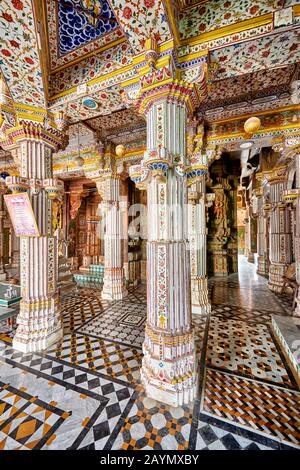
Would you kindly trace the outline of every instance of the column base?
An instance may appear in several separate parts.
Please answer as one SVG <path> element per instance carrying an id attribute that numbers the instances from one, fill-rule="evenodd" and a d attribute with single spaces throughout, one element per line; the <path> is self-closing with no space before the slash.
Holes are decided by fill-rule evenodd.
<path id="1" fill-rule="evenodd" d="M 296 305 L 294 310 L 292 314 L 293 317 L 300 317 L 300 286 L 298 286 L 298 294 L 296 300 Z"/>
<path id="2" fill-rule="evenodd" d="M 203 315 L 208 315 L 211 311 L 211 306 L 209 300 L 208 293 L 207 278 L 203 277 L 191 277 L 191 293 L 192 303 L 191 308 L 192 314 Z"/>
<path id="3" fill-rule="evenodd" d="M 253 263 L 255 262 L 255 258 L 253 253 L 251 252 L 249 252 L 247 259 L 247 260 L 249 263 Z"/>
<path id="4" fill-rule="evenodd" d="M 63 338 L 63 329 L 60 314 L 57 309 L 58 305 L 58 299 L 57 298 L 47 299 L 21 300 L 20 313 L 17 318 L 17 323 L 18 325 L 16 333 L 13 339 L 13 348 L 24 353 L 43 351 Z"/>
<path id="5" fill-rule="evenodd" d="M 196 362 L 194 348 L 194 337 L 193 332 L 179 336 L 171 336 L 169 333 L 164 336 L 160 333 L 156 332 L 147 325 L 145 340 L 143 347 L 144 354 L 141 371 L 141 378 L 146 394 L 148 397 L 174 407 L 176 407 L 193 402 L 196 397 L 197 387 L 197 381 Z M 174 354 L 179 356 L 172 360 L 170 359 Z"/>
<path id="6" fill-rule="evenodd" d="M 101 297 L 105 300 L 109 300 L 112 301 L 117 300 L 121 300 L 129 294 L 125 286 L 124 272 L 122 268 L 120 269 L 105 269 L 103 284 L 103 288 Z"/>
<path id="7" fill-rule="evenodd" d="M 288 266 L 289 265 L 281 264 L 270 264 L 269 269 L 269 280 L 268 285 L 269 289 L 273 291 L 273 292 L 282 293 L 282 291 L 284 284 L 283 277 Z"/>
<path id="8" fill-rule="evenodd" d="M 268 270 L 267 263 L 264 256 L 258 256 L 258 261 L 257 274 L 264 276 L 268 275 Z"/>

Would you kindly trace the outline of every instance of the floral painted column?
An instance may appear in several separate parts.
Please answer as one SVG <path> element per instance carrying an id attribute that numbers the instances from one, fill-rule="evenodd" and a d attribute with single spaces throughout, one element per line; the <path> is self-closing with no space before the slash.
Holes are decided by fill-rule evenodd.
<path id="1" fill-rule="evenodd" d="M 5 270 L 4 271 L 3 251 L 4 245 L 3 247 L 3 242 L 4 230 L 3 232 L 4 224 L 4 219 L 6 215 L 4 208 L 3 194 L 5 194 L 7 190 L 6 186 L 1 183 L 0 188 L 0 281 L 5 281 L 7 277 Z"/>
<path id="2" fill-rule="evenodd" d="M 293 313 L 294 316 L 300 317 L 300 147 L 299 142 L 295 144 L 292 140 L 292 144 L 290 150 L 288 147 L 287 157 L 289 157 L 295 161 L 296 179 L 296 188 L 286 189 L 283 193 L 283 201 L 287 204 L 292 204 L 295 209 L 296 226 L 294 244 L 295 259 L 296 269 L 296 280 L 298 285 L 298 289 L 296 299 L 296 304 L 295 309 Z"/>
<path id="3" fill-rule="evenodd" d="M 284 166 L 273 168 L 272 173 L 268 176 L 270 187 L 270 201 L 271 205 L 270 218 L 270 255 L 269 278 L 269 288 L 274 291 L 280 293 L 284 284 L 283 277 L 287 268 L 292 263 L 292 236 L 289 210 L 287 208 L 284 202 L 282 202 L 282 194 L 287 185 L 287 168 Z"/>
<path id="4" fill-rule="evenodd" d="M 206 271 L 207 273 L 207 238 L 206 215 L 206 185 L 205 180 L 203 177 L 200 183 L 192 185 L 189 189 L 188 197 L 191 205 L 189 209 L 190 220 L 189 229 L 191 232 L 189 237 L 190 245 L 191 280 L 191 306 L 193 314 L 199 314 L 203 315 L 207 314 L 211 311 L 211 307 L 208 296 L 208 289 Z"/>
<path id="5" fill-rule="evenodd" d="M 27 191 L 30 199 L 40 236 L 20 237 L 21 274 L 21 295 L 20 312 L 17 319 L 18 326 L 13 341 L 13 347 L 25 353 L 35 351 L 41 351 L 62 338 L 63 331 L 58 302 L 57 287 L 57 245 L 56 240 L 52 233 L 52 199 L 60 196 L 63 190 L 63 182 L 52 179 L 52 153 L 63 140 L 63 136 L 54 123 L 46 127 L 38 122 L 19 122 L 19 125 L 6 131 L 7 138 L 0 143 L 8 150 L 18 146 L 21 169 L 21 176 L 11 176 L 6 179 L 7 186 L 15 194 Z"/>
<path id="6" fill-rule="evenodd" d="M 97 188 L 102 199 L 100 208 L 104 211 L 105 217 L 104 254 L 104 274 L 102 298 L 109 300 L 119 300 L 125 297 L 128 293 L 126 289 L 124 266 L 124 246 L 123 239 L 128 236 L 124 232 L 124 210 L 127 214 L 128 207 L 127 198 L 122 197 L 121 189 L 122 182 L 120 174 L 113 170 L 109 169 L 107 170 L 100 170 L 101 176 L 96 179 Z"/>
<path id="7" fill-rule="evenodd" d="M 130 169 L 131 178 L 138 184 L 143 179 L 147 179 L 148 201 L 147 286 L 147 320 L 143 350 L 144 354 L 141 373 L 142 381 L 148 396 L 172 406 L 178 406 L 194 400 L 196 392 L 196 367 L 194 334 L 191 319 L 190 278 L 190 259 L 184 219 L 187 215 L 186 137 L 187 114 L 193 105 L 193 86 L 172 80 L 166 84 L 142 93 L 139 103 L 140 111 L 145 114 L 147 121 L 147 147 L 141 167 Z"/>
<path id="8" fill-rule="evenodd" d="M 254 190 L 256 195 L 257 201 L 257 244 L 258 262 L 257 273 L 265 277 L 268 273 L 268 265 L 266 257 L 266 253 L 267 251 L 265 246 L 266 242 L 266 234 L 265 232 L 267 227 L 266 222 L 264 210 L 264 198 L 265 188 L 262 183 L 263 177 L 262 173 L 256 173 L 256 178 L 258 182 L 258 188 Z"/>

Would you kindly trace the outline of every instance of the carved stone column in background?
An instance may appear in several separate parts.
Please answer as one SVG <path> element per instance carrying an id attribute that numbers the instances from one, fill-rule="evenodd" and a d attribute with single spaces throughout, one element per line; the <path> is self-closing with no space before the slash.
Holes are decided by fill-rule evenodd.
<path id="1" fill-rule="evenodd" d="M 284 282 L 283 277 L 287 268 L 292 263 L 292 242 L 291 223 L 289 211 L 282 200 L 282 192 L 286 189 L 287 183 L 287 167 L 275 167 L 269 177 L 270 189 L 270 201 L 271 205 L 270 218 L 270 256 L 269 279 L 269 288 L 276 292 L 281 292 Z"/>
<path id="2" fill-rule="evenodd" d="M 105 215 L 104 256 L 104 274 L 102 298 L 109 300 L 119 300 L 123 298 L 127 295 L 125 280 L 123 252 L 124 226 L 123 222 L 124 218 L 124 211 L 128 212 L 128 205 L 127 198 L 124 199 L 121 194 L 121 185 L 122 183 L 120 175 L 113 170 L 103 170 L 101 177 L 96 180 L 98 191 L 102 198 L 101 207 Z"/>
<path id="3" fill-rule="evenodd" d="M 207 273 L 207 239 L 206 216 L 206 183 L 203 176 L 203 181 L 197 184 L 193 185 L 189 188 L 189 201 L 191 204 L 189 211 L 190 216 L 189 229 L 191 233 L 189 237 L 190 245 L 191 279 L 191 293 L 192 313 L 197 314 L 207 314 L 211 311 L 211 307 L 208 296 Z"/>
<path id="4" fill-rule="evenodd" d="M 4 253 L 4 245 L 3 247 L 4 239 L 3 241 L 4 235 L 4 220 L 6 213 L 4 209 L 4 206 L 3 195 L 6 191 L 7 190 L 5 186 L 1 184 L 0 189 L 0 281 L 2 281 L 6 280 L 7 276 L 7 275 L 4 269 L 4 261 L 3 257 Z"/>
<path id="5" fill-rule="evenodd" d="M 264 209 L 264 197 L 265 189 L 261 182 L 260 186 L 256 189 L 257 205 L 257 242 L 258 264 L 257 273 L 265 277 L 268 273 L 268 264 L 266 258 L 266 251 L 267 251 L 265 246 L 266 242 L 266 234 L 265 232 L 267 227 L 265 218 Z M 258 174 L 256 174 L 257 180 L 260 181 Z"/>

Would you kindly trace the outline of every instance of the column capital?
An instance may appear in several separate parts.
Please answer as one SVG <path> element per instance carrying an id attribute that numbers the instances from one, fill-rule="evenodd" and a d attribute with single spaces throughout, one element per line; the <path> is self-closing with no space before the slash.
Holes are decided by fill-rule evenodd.
<path id="1" fill-rule="evenodd" d="M 4 150 L 12 150 L 21 144 L 19 143 L 25 140 L 41 141 L 55 150 L 66 145 L 67 141 L 65 130 L 67 123 L 63 112 L 54 114 L 45 109 L 36 108 L 14 103 L 11 98 L 8 100 L 6 94 L 3 100 L 3 93 L 0 93 L 0 143 Z"/>
<path id="2" fill-rule="evenodd" d="M 286 166 L 280 166 L 273 168 L 272 172 L 266 173 L 266 176 L 270 185 L 278 184 L 286 182 L 288 177 L 288 167 Z"/>
<path id="3" fill-rule="evenodd" d="M 157 70 L 152 79 L 148 79 L 149 82 L 141 80 L 142 87 L 139 93 L 136 101 L 136 105 L 140 113 L 146 115 L 152 106 L 156 103 L 165 101 L 171 103 L 184 107 L 185 106 L 190 116 L 194 112 L 199 103 L 199 97 L 195 85 L 169 77 L 162 76 L 160 81 L 155 80 L 156 73 L 161 72 Z"/>

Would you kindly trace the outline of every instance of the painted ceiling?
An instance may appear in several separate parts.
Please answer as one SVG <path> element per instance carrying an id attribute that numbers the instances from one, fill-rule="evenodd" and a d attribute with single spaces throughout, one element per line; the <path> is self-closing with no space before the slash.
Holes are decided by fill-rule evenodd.
<path id="1" fill-rule="evenodd" d="M 31 0 L 1 0 L 0 5 L 0 66 L 9 88 L 13 99 L 18 103 L 39 107 L 45 107 L 45 94 L 40 63 L 39 53 L 35 29 L 34 18 Z"/>
<path id="2" fill-rule="evenodd" d="M 124 35 L 109 4 L 106 0 L 102 1 L 94 0 L 46 0 L 47 25 L 44 26 L 48 32 L 48 43 L 50 59 L 50 72 L 77 60 L 84 58 L 88 54 L 90 54 L 124 37 Z"/>
<path id="3" fill-rule="evenodd" d="M 93 41 L 118 27 L 117 21 L 107 1 L 103 0 L 60 0 L 57 4 L 57 17 L 59 40 L 59 53 L 62 55 L 69 53 L 78 48 L 83 46 L 91 41 Z"/>
<path id="4" fill-rule="evenodd" d="M 137 53 L 143 51 L 147 39 L 152 36 L 159 42 L 166 41 L 172 37 L 167 19 L 166 11 L 163 0 L 110 0 L 110 3 L 118 19 L 120 24 L 135 52 Z"/>
<path id="5" fill-rule="evenodd" d="M 190 39 L 205 33 L 240 22 L 271 13 L 280 8 L 284 5 L 286 7 L 298 4 L 299 0 L 289 0 L 284 2 L 283 0 L 228 0 L 226 1 L 213 0 L 205 2 L 199 2 L 190 8 L 179 13 L 179 30 L 181 39 L 185 40 Z"/>
<path id="6" fill-rule="evenodd" d="M 221 104 L 228 104 L 244 100 L 244 99 L 251 100 L 263 96 L 276 94 L 290 91 L 290 84 L 297 70 L 297 66 L 293 64 L 288 66 L 274 69 L 262 70 L 255 72 L 228 78 L 218 81 L 212 83 L 208 95 L 208 107 L 215 107 Z"/>
<path id="7" fill-rule="evenodd" d="M 209 72 L 211 80 L 220 80 L 236 76 L 242 75 L 246 73 L 259 71 L 296 63 L 300 61 L 300 31 L 296 29 L 292 31 L 275 34 L 271 36 L 264 36 L 257 39 L 237 44 L 212 51 L 210 55 L 210 61 L 212 65 Z"/>
<path id="8" fill-rule="evenodd" d="M 110 115 L 104 116 L 100 116 L 96 118 L 87 120 L 86 122 L 90 126 L 102 136 L 107 136 L 108 134 L 113 132 L 116 133 L 131 129 L 137 127 L 145 126 L 145 121 L 143 117 L 137 113 L 137 111 L 131 108 L 119 111 L 118 111 Z"/>

